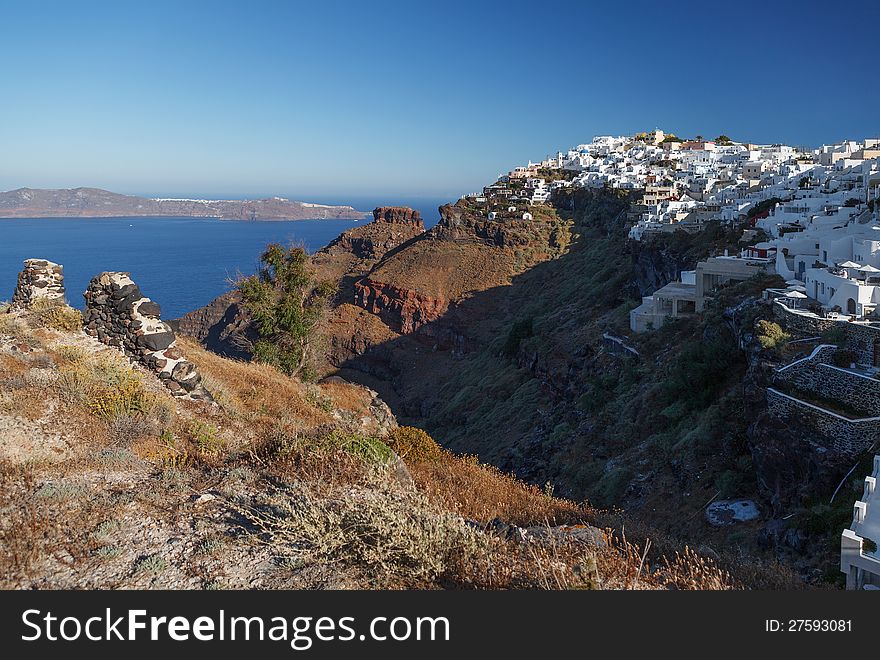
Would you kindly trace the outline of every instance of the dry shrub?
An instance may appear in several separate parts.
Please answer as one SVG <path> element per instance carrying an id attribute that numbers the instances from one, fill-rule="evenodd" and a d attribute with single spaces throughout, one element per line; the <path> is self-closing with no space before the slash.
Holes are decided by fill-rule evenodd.
<path id="1" fill-rule="evenodd" d="M 443 577 L 440 585 L 455 588 L 503 589 L 544 589 L 585 590 L 599 588 L 600 583 L 597 571 L 597 549 L 572 540 L 555 540 L 543 543 L 514 541 L 486 535 L 488 549 L 485 553 L 459 554 L 453 556 L 449 571 Z"/>
<path id="2" fill-rule="evenodd" d="M 65 305 L 56 307 L 48 311 L 42 319 L 42 325 L 49 328 L 60 331 L 73 332 L 82 329 L 83 322 L 81 313 L 80 311 Z"/>
<path id="3" fill-rule="evenodd" d="M 404 426 L 391 430 L 384 440 L 396 454 L 402 458 L 407 464 L 428 461 L 437 461 L 441 459 L 442 450 L 438 443 L 425 431 L 416 427 Z"/>
<path id="4" fill-rule="evenodd" d="M 384 469 L 384 465 L 367 463 L 357 452 L 346 452 L 341 442 L 330 442 L 327 437 L 333 434 L 321 429 L 306 433 L 298 430 L 280 420 L 275 426 L 261 436 L 238 461 L 239 466 L 258 471 L 282 482 L 303 481 L 311 484 L 314 492 L 327 495 L 335 493 L 337 489 L 363 485 L 371 481 L 373 468 Z"/>
<path id="5" fill-rule="evenodd" d="M 52 519 L 38 500 L 23 495 L 34 491 L 34 476 L 31 466 L 16 467 L 6 464 L 0 464 L 0 506 L 5 513 L 0 524 L 0 563 L 4 568 L 0 582 L 0 587 L 7 588 L 14 586 L 16 577 L 26 576 L 31 574 L 33 568 L 44 554 L 46 541 L 52 524 Z"/>
<path id="6" fill-rule="evenodd" d="M 153 437 L 144 438 L 133 443 L 131 448 L 133 453 L 138 457 L 160 465 L 164 468 L 171 469 L 182 469 L 192 464 L 194 458 L 185 447 L 181 446 L 173 435 L 166 431 L 157 438 Z"/>
<path id="7" fill-rule="evenodd" d="M 225 441 L 219 436 L 217 428 L 212 425 L 196 419 L 191 419 L 186 426 L 186 433 L 190 442 L 194 445 L 198 453 L 204 457 L 215 458 L 219 457 L 226 446 Z"/>
<path id="8" fill-rule="evenodd" d="M 483 522 L 498 518 L 512 524 L 521 525 L 577 523 L 586 521 L 593 512 L 590 508 L 565 499 L 555 498 L 532 485 L 526 484 L 511 475 L 503 473 L 495 467 L 480 464 L 471 457 L 464 457 L 443 453 L 437 462 L 416 462 L 408 466 L 417 485 L 434 501 L 449 510 L 454 511 L 467 518 Z"/>
<path id="9" fill-rule="evenodd" d="M 83 406 L 96 416 L 109 421 L 122 417 L 145 416 L 160 405 L 159 398 L 146 390 L 142 377 L 119 358 L 108 353 L 92 354 L 67 347 L 59 350 L 61 364 L 55 386 L 61 398 L 66 402 Z"/>
<path id="10" fill-rule="evenodd" d="M 29 336 L 29 332 L 26 326 L 18 317 L 8 313 L 0 312 L 0 336 L 16 339 L 25 339 Z"/>
<path id="11" fill-rule="evenodd" d="M 108 441 L 112 444 L 118 446 L 127 446 L 138 440 L 157 435 L 157 427 L 153 420 L 142 415 L 121 414 L 112 418 L 108 424 Z"/>
<path id="12" fill-rule="evenodd" d="M 79 311 L 70 307 L 61 299 L 39 298 L 31 303 L 27 310 L 26 315 L 28 323 L 31 327 L 51 328 L 59 331 L 72 332 L 82 329 L 82 316 Z"/>
<path id="13" fill-rule="evenodd" d="M 8 389 L 0 392 L 0 413 L 33 421 L 42 417 L 46 410 L 46 399 L 44 393 L 32 388 L 22 388 L 18 389 Z"/>
<path id="14" fill-rule="evenodd" d="M 107 387 L 97 386 L 90 395 L 89 408 L 93 414 L 106 420 L 112 421 L 120 417 L 146 416 L 156 404 L 156 396 L 146 391 L 143 383 L 138 379 L 134 378 L 127 381 Z"/>
<path id="15" fill-rule="evenodd" d="M 489 546 L 486 537 L 459 518 L 439 510 L 419 493 L 394 488 L 387 480 L 387 476 L 380 475 L 367 487 L 346 490 L 332 498 L 322 497 L 300 482 L 286 491 L 262 496 L 252 505 L 237 508 L 255 530 L 259 539 L 273 547 L 279 555 L 294 557 L 307 562 L 342 562 L 363 571 L 385 586 L 399 582 L 414 586 L 430 582 L 447 573 L 455 563 L 454 556 L 472 557 L 485 554 Z"/>

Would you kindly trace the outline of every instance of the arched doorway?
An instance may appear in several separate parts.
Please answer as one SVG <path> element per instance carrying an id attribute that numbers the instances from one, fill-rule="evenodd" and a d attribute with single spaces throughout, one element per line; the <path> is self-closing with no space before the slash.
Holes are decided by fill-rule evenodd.
<path id="1" fill-rule="evenodd" d="M 847 313 L 851 315 L 856 315 L 856 303 L 854 299 L 850 298 L 847 301 Z"/>

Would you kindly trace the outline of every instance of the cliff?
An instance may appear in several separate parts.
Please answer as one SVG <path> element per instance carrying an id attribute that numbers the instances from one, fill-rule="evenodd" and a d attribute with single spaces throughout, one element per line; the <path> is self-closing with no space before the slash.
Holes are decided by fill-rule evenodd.
<path id="1" fill-rule="evenodd" d="M 257 200 L 219 200 L 155 199 L 119 194 L 95 188 L 53 189 L 38 189 L 23 188 L 0 193 L 0 217 L 127 217 L 150 216 L 201 217 L 235 220 L 360 219 L 365 215 L 349 206 L 330 206 L 289 200 L 277 197 Z"/>
<path id="2" fill-rule="evenodd" d="M 569 240 L 567 224 L 556 217 L 522 218 L 524 211 L 506 213 L 496 219 L 488 220 L 485 213 L 477 206 L 462 199 L 456 205 L 445 205 L 440 208 L 441 219 L 437 225 L 418 239 L 386 255 L 361 279 L 354 284 L 354 304 L 382 317 L 396 333 L 410 334 L 445 315 L 453 305 L 478 292 L 508 284 L 512 276 L 541 261 L 554 258 L 563 252 Z"/>
<path id="3" fill-rule="evenodd" d="M 339 290 L 333 312 L 340 306 L 354 301 L 355 281 L 365 276 L 377 262 L 389 252 L 424 234 L 424 225 L 419 213 L 411 209 L 399 207 L 380 207 L 373 210 L 373 221 L 346 231 L 325 247 L 312 255 L 311 264 L 317 279 L 336 281 Z M 206 306 L 185 315 L 171 323 L 182 333 L 194 338 L 207 348 L 224 356 L 239 358 L 249 358 L 248 346 L 257 337 L 250 326 L 247 313 L 240 305 L 240 298 L 234 290 L 219 297 Z M 360 332 L 361 340 L 350 339 L 359 332 L 353 330 L 345 341 L 347 345 L 365 345 L 370 342 Z M 336 324 L 344 322 L 337 318 Z"/>

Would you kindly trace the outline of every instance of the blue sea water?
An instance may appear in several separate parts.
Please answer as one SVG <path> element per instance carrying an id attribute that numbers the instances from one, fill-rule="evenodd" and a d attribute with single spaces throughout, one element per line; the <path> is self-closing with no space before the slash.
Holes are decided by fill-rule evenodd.
<path id="1" fill-rule="evenodd" d="M 230 288 L 229 282 L 239 274 L 253 274 L 264 247 L 271 242 L 303 244 L 310 252 L 320 249 L 342 232 L 368 220 L 312 220 L 249 222 L 194 218 L 30 218 L 0 219 L 0 301 L 11 299 L 23 260 L 27 258 L 43 258 L 63 264 L 68 301 L 75 307 L 83 307 L 82 293 L 93 276 L 104 271 L 129 271 L 144 294 L 161 305 L 163 319 L 175 318 L 206 304 Z"/>
<path id="2" fill-rule="evenodd" d="M 360 220 L 239 221 L 204 218 L 156 217 L 122 217 L 118 218 L 28 218 L 0 219 L 0 302 L 11 298 L 24 258 L 42 258 L 63 264 L 68 301 L 75 307 L 83 307 L 82 293 L 93 276 L 104 271 L 129 271 L 145 295 L 162 305 L 162 318 L 172 319 L 201 307 L 229 289 L 231 279 L 255 272 L 260 255 L 268 242 L 302 244 L 310 253 L 320 249 L 347 229 L 369 221 L 370 217 Z M 439 221 L 438 207 L 451 200 L 434 198 L 385 198 L 339 198 L 317 200 L 322 203 L 349 204 L 365 211 L 384 204 L 409 206 L 421 212 L 427 229 Z M 227 194 L 206 198 L 233 198 Z"/>

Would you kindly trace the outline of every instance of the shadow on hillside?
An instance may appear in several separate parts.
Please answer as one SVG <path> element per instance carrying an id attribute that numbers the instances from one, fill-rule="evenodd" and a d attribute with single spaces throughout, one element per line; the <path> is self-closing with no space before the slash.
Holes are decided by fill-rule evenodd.
<path id="1" fill-rule="evenodd" d="M 351 356 L 338 365 L 338 375 L 377 390 L 403 422 L 425 427 L 443 444 L 454 450 L 480 454 L 503 468 L 515 468 L 517 456 L 537 425 L 553 424 L 551 420 L 541 418 L 541 410 L 560 397 L 574 394 L 588 370 L 604 331 L 619 333 L 628 331 L 627 309 L 638 300 L 638 287 L 633 285 L 633 258 L 627 246 L 623 220 L 618 213 L 614 230 L 609 230 L 608 223 L 576 225 L 572 230 L 580 235 L 567 252 L 552 260 L 544 261 L 513 277 L 509 284 L 475 292 L 449 307 L 443 316 L 420 327 L 417 332 L 372 346 L 363 354 Z M 396 332 L 400 328 L 387 313 L 379 317 Z M 487 437 L 487 420 L 495 432 Z"/>

